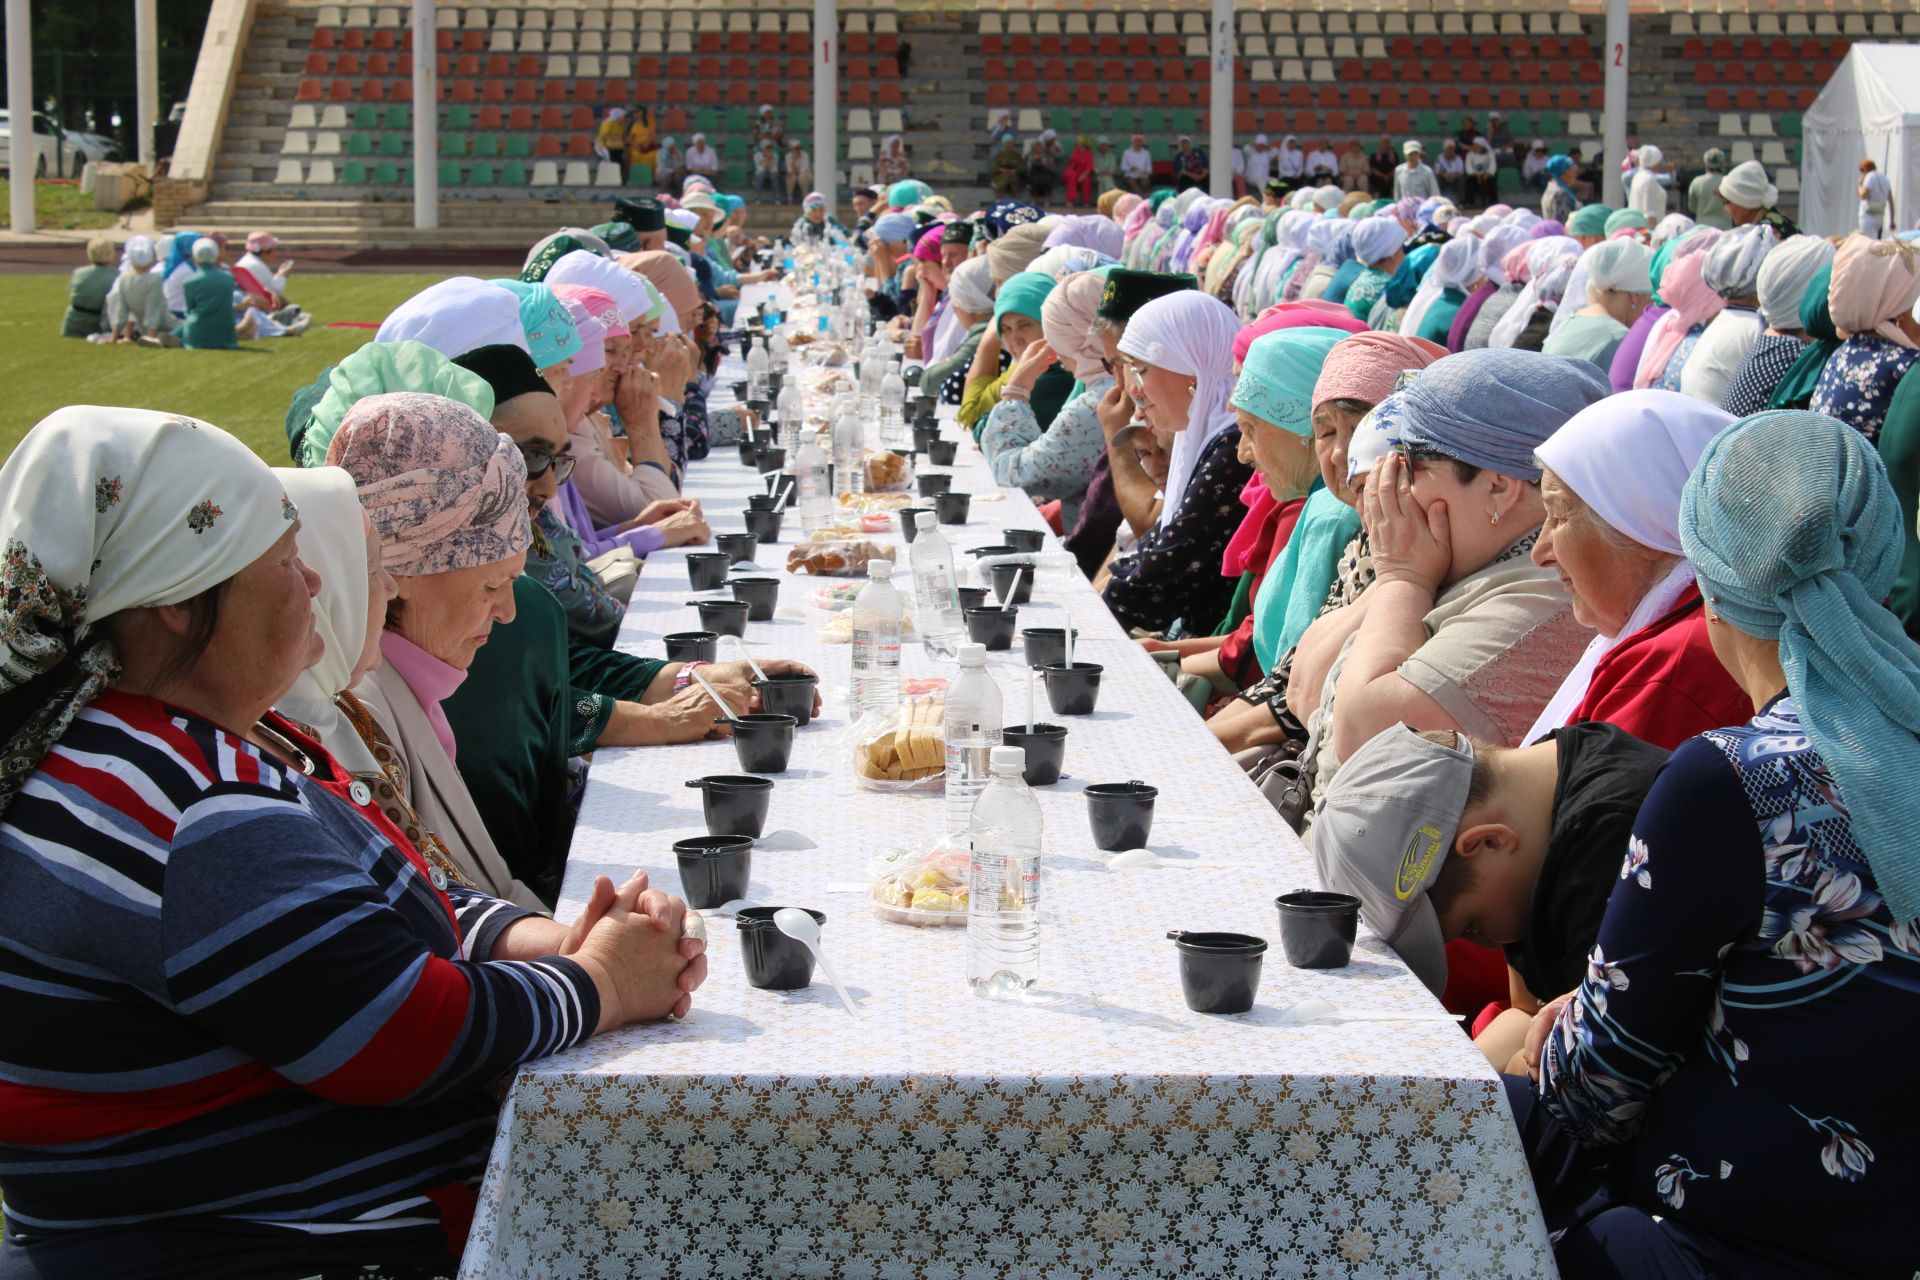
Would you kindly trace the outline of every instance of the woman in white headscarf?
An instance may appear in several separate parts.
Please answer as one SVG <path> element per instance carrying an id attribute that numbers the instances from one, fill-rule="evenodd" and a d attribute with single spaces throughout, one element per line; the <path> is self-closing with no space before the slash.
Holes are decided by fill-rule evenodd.
<path id="1" fill-rule="evenodd" d="M 1720 407 L 1737 418 L 1760 412 L 1768 406 L 1776 387 L 1812 341 L 1801 315 L 1801 304 L 1815 276 L 1830 266 L 1836 253 L 1833 244 L 1822 236 L 1801 235 L 1788 238 L 1768 253 L 1760 268 L 1758 287 L 1759 309 L 1766 326 L 1731 379 Z"/>
<path id="2" fill-rule="evenodd" d="M 1537 311 L 1548 303 L 1551 293 L 1551 310 L 1556 309 L 1582 252 L 1579 243 L 1568 236 L 1545 236 L 1531 244 L 1525 256 L 1530 276 L 1515 302 L 1501 317 L 1494 327 L 1488 345 L 1497 348 L 1520 346 L 1522 336 L 1535 321 Z M 1531 349 L 1539 350 L 1537 340 Z"/>
<path id="3" fill-rule="evenodd" d="M 1735 419 L 1676 392 L 1632 389 L 1609 397 L 1575 415 L 1534 451 L 1542 470 L 1540 494 L 1547 515 L 1531 554 L 1536 565 L 1556 568 L 1572 597 L 1575 620 L 1597 633 L 1523 740 L 1530 742 L 1560 726 L 1581 720 L 1603 721 L 1667 750 L 1706 730 L 1737 722 L 1746 705 L 1737 686 L 1715 657 L 1693 568 L 1684 555 L 1678 530 L 1681 493 L 1709 441 Z"/>
<path id="4" fill-rule="evenodd" d="M 1482 275 L 1479 265 L 1480 239 L 1463 233 L 1443 245 L 1402 317 L 1398 332 L 1405 336 L 1420 337 L 1444 345 L 1453 320 L 1469 291 Z"/>
<path id="5" fill-rule="evenodd" d="M 1179 620 L 1205 635 L 1224 617 L 1234 584 L 1216 572 L 1194 573 L 1192 565 L 1216 565 L 1245 511 L 1237 501 L 1252 471 L 1237 458 L 1239 435 L 1228 400 L 1234 385 L 1232 345 L 1241 325 L 1226 305 L 1196 290 L 1182 290 L 1150 301 L 1133 314 L 1118 345 L 1128 387 L 1153 431 L 1172 440 L 1170 465 L 1159 519 L 1128 556 L 1115 558 L 1103 598 L 1123 625 L 1160 632 Z"/>
<path id="6" fill-rule="evenodd" d="M 1664 162 L 1664 156 L 1660 148 L 1651 144 L 1644 144 L 1637 149 L 1638 164 L 1632 175 L 1628 192 L 1627 207 L 1641 213 L 1646 219 L 1649 226 L 1656 225 L 1667 213 L 1667 193 L 1660 169 Z"/>
<path id="7" fill-rule="evenodd" d="M 1296 135 L 1288 134 L 1283 137 L 1278 152 L 1277 175 L 1281 180 L 1298 183 L 1305 173 L 1306 153 L 1299 144 Z"/>
<path id="8" fill-rule="evenodd" d="M 513 293 L 479 278 L 460 276 L 438 282 L 400 304 L 383 321 L 373 340 L 384 344 L 412 339 L 450 358 L 485 345 L 508 344 L 530 349 L 520 314 L 520 299 Z"/>
<path id="9" fill-rule="evenodd" d="M 1555 324 L 1541 349 L 1546 353 L 1590 360 L 1602 370 L 1609 370 L 1613 357 L 1628 331 L 1651 300 L 1651 252 L 1636 240 L 1625 237 L 1598 242 L 1587 250 L 1581 261 L 1585 269 L 1584 306 L 1571 297 L 1564 299 L 1559 314 L 1571 316 L 1564 324 Z"/>
<path id="10" fill-rule="evenodd" d="M 1727 302 L 1724 309 L 1710 321 L 1681 372 L 1679 387 L 1681 393 L 1718 407 L 1737 372 L 1766 326 L 1759 309 L 1758 282 L 1762 265 L 1780 240 L 1772 228 L 1760 222 L 1727 231 L 1708 251 L 1702 279 Z"/>

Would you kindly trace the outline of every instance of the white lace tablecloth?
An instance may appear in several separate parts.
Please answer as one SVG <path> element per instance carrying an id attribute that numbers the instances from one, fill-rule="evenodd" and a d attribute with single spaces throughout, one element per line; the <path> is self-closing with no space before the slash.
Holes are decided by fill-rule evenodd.
<path id="1" fill-rule="evenodd" d="M 1460 1029 L 1442 1020 L 1281 1026 L 1280 1009 L 1312 996 L 1351 1010 L 1441 1011 L 1386 946 L 1363 930 L 1353 965 L 1338 971 L 1292 970 L 1280 950 L 1274 895 L 1316 883 L 1309 854 L 1217 745 L 1159 668 L 1125 636 L 1075 569 L 1041 583 L 1019 626 L 1077 625 L 1084 658 L 1106 666 L 1097 714 L 1070 719 L 1063 780 L 1038 792 L 1046 826 L 1038 996 L 1022 1005 L 973 998 L 964 981 L 964 930 L 915 929 L 878 920 L 864 899 L 865 864 L 875 850 L 937 835 L 942 800 L 856 790 L 844 745 L 849 648 L 820 643 L 813 579 L 785 577 L 776 619 L 747 626 L 757 653 L 801 658 L 821 673 L 828 711 L 798 735 L 791 768 L 777 778 L 767 830 L 800 833 L 755 852 L 749 898 L 824 911 L 823 947 L 864 1013 L 849 1017 L 824 979 L 791 994 L 749 988 L 730 922 L 711 920 L 710 976 L 686 1021 L 627 1028 L 521 1070 L 509 1093 L 461 1274 L 503 1280 L 640 1277 L 1546 1276 L 1554 1269 L 1522 1152 L 1496 1077 Z M 574 841 L 561 916 L 572 914 L 595 876 L 645 867 L 656 886 L 679 889 L 672 841 L 704 832 L 699 795 L 684 779 L 739 771 L 730 742 L 598 753 Z M 1170 929 L 1242 931 L 1271 940 L 1256 1009 L 1236 1018 L 1195 1015 L 1183 1005 Z M 1115 873 L 1092 846 L 1081 788 L 1135 777 L 1161 788 L 1150 846 L 1165 857 L 1219 866 Z M 620 638 L 623 648 L 658 654 L 661 634 L 697 627 L 679 550 L 648 560 Z M 969 524 L 947 530 L 959 548 L 997 543 L 1000 528 L 1042 524 L 1023 494 L 998 497 L 984 462 L 964 444 L 953 487 L 976 495 Z M 692 467 L 688 491 L 702 498 L 716 532 L 736 530 L 753 481 L 728 450 Z M 1012 724 L 1026 719 L 1019 641 L 990 659 Z M 800 530 L 791 513 L 780 546 L 758 560 L 776 570 Z M 910 642 L 904 673 L 937 673 Z"/>

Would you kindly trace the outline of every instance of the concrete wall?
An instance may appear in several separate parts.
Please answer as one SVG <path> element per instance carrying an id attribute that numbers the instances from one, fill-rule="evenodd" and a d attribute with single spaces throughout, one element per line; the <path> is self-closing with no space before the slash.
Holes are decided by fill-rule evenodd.
<path id="1" fill-rule="evenodd" d="M 188 95 L 186 112 L 167 174 L 155 182 L 154 209 L 158 226 L 175 226 L 183 210 L 206 199 L 230 104 L 236 91 L 241 63 L 251 32 L 257 0 L 214 0 Z"/>

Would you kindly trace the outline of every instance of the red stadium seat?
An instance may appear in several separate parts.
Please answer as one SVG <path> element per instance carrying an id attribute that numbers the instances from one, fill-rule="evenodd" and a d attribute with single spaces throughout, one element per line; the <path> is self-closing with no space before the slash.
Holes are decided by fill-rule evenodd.
<path id="1" fill-rule="evenodd" d="M 726 46 L 728 52 L 742 54 L 751 52 L 753 48 L 753 40 L 750 32 L 732 32 L 727 35 Z"/>
<path id="2" fill-rule="evenodd" d="M 1189 86 L 1183 82 L 1176 82 L 1166 86 L 1164 96 L 1165 104 L 1170 107 L 1189 107 L 1194 105 L 1194 99 Z"/>
<path id="3" fill-rule="evenodd" d="M 722 35 L 718 32 L 703 32 L 698 35 L 696 43 L 697 51 L 704 53 L 718 53 L 722 47 Z"/>
<path id="4" fill-rule="evenodd" d="M 851 83 L 843 84 L 843 100 L 850 105 L 871 105 L 873 100 L 871 86 L 867 81 L 857 81 Z"/>
<path id="5" fill-rule="evenodd" d="M 317 50 L 332 50 L 336 44 L 336 32 L 330 28 L 316 28 L 313 33 L 311 44 L 311 48 Z"/>
<path id="6" fill-rule="evenodd" d="M 1048 59 L 1042 64 L 1041 73 L 1042 78 L 1048 81 L 1064 81 L 1070 78 L 1066 63 L 1058 57 Z"/>
<path id="7" fill-rule="evenodd" d="M 559 139 L 549 135 L 543 135 L 536 140 L 535 149 L 535 155 L 544 158 L 557 157 L 562 154 L 562 145 Z"/>
<path id="8" fill-rule="evenodd" d="M 570 127 L 574 129 L 594 129 L 596 125 L 595 115 L 592 109 L 586 106 L 576 106 L 573 110 L 570 117 Z"/>
<path id="9" fill-rule="evenodd" d="M 1341 105 L 1339 90 L 1337 85 L 1320 85 L 1315 88 L 1314 95 L 1315 105 L 1322 108 L 1333 108 Z"/>
<path id="10" fill-rule="evenodd" d="M 549 105 L 542 108 L 538 117 L 538 127 L 543 130 L 550 131 L 558 131 L 566 128 L 566 114 L 561 107 Z"/>
<path id="11" fill-rule="evenodd" d="M 683 132 L 690 128 L 689 117 L 683 108 L 676 106 L 667 108 L 661 115 L 662 128 L 676 132 Z"/>
<path id="12" fill-rule="evenodd" d="M 870 45 L 866 33 L 852 32 L 843 35 L 841 42 L 842 52 L 846 54 L 859 55 L 866 55 L 870 50 Z"/>
<path id="13" fill-rule="evenodd" d="M 986 97 L 988 105 L 996 107 L 1011 105 L 1012 100 L 1012 92 L 1010 86 L 1001 82 L 991 82 L 986 87 Z"/>
<path id="14" fill-rule="evenodd" d="M 717 104 L 722 101 L 722 95 L 721 88 L 717 81 L 702 78 L 698 81 L 695 87 L 695 102 L 708 105 Z"/>
<path id="15" fill-rule="evenodd" d="M 1059 82 L 1053 82 L 1046 85 L 1045 100 L 1047 107 L 1065 107 L 1071 105 L 1071 93 L 1068 86 Z M 881 101 L 886 105 L 899 105 L 898 86 L 886 85 L 881 89 Z M 891 89 L 895 100 L 891 103 L 885 103 L 885 91 Z"/>
<path id="16" fill-rule="evenodd" d="M 1149 81 L 1142 81 L 1136 85 L 1136 102 L 1143 107 L 1158 107 L 1164 104 L 1159 84 Z"/>
<path id="17" fill-rule="evenodd" d="M 354 87 L 351 81 L 340 79 L 336 79 L 330 82 L 327 92 L 327 100 L 335 102 L 346 102 L 354 100 Z"/>
<path id="18" fill-rule="evenodd" d="M 1081 80 L 1076 85 L 1074 92 L 1076 106 L 1097 108 L 1103 105 L 1100 85 L 1090 80 Z"/>
<path id="19" fill-rule="evenodd" d="M 396 47 L 395 32 L 389 28 L 384 28 L 374 31 L 371 45 L 372 49 L 380 51 L 393 51 Z"/>
<path id="20" fill-rule="evenodd" d="M 1412 127 L 1409 118 L 1403 111 L 1391 111 L 1386 114 L 1385 123 L 1385 131 L 1390 134 L 1397 135 L 1403 135 L 1412 132 Z"/>
<path id="21" fill-rule="evenodd" d="M 1239 134 L 1251 134 L 1259 131 L 1257 126 L 1255 113 L 1250 110 L 1233 112 L 1233 130 Z"/>
<path id="22" fill-rule="evenodd" d="M 1163 59 L 1173 60 L 1181 56 L 1181 48 L 1178 38 L 1174 36 L 1161 36 L 1153 38 L 1154 54 Z"/>
<path id="23" fill-rule="evenodd" d="M 1483 87 L 1476 87 L 1469 90 L 1466 96 L 1466 107 L 1473 111 L 1483 113 L 1494 107 L 1494 97 L 1491 91 Z"/>
<path id="24" fill-rule="evenodd" d="M 1251 86 L 1242 81 L 1236 80 L 1234 86 L 1234 105 L 1238 108 L 1245 108 L 1253 105 L 1253 96 L 1251 90 Z"/>
<path id="25" fill-rule="evenodd" d="M 459 103 L 469 103 L 475 101 L 479 95 L 473 81 L 460 79 L 443 80 L 444 98 L 448 101 Z M 405 81 L 407 93 L 411 94 L 411 80 Z M 498 85 L 498 81 L 489 81 L 487 85 Z"/>
<path id="26" fill-rule="evenodd" d="M 810 55 L 811 50 L 810 38 L 806 33 L 795 33 L 787 34 L 785 41 L 785 51 L 790 54 Z"/>
<path id="27" fill-rule="evenodd" d="M 1380 126 L 1379 117 L 1377 113 L 1371 110 L 1357 112 L 1354 122 L 1354 132 L 1369 134 L 1378 133 Z"/>
<path id="28" fill-rule="evenodd" d="M 477 53 L 485 51 L 487 43 L 485 33 L 478 30 L 469 30 L 462 32 L 459 41 L 460 51 Z"/>
<path id="29" fill-rule="evenodd" d="M 1286 87 L 1287 102 L 1290 107 L 1301 108 L 1310 106 L 1312 101 L 1309 88 L 1303 84 L 1291 84 Z"/>
<path id="30" fill-rule="evenodd" d="M 759 100 L 765 95 L 757 95 L 753 93 L 754 86 L 743 80 L 729 82 L 725 89 L 724 100 L 727 104 L 736 106 L 749 105 Z"/>
<path id="31" fill-rule="evenodd" d="M 1004 43 L 1001 37 L 995 34 L 982 35 L 982 52 L 983 56 L 996 58 L 1002 56 L 1004 51 Z"/>
<path id="32" fill-rule="evenodd" d="M 1341 111 L 1330 111 L 1324 116 L 1323 129 L 1326 133 L 1337 134 L 1343 134 L 1349 131 L 1347 119 L 1345 113 Z"/>
<path id="33" fill-rule="evenodd" d="M 574 158 L 583 158 L 592 154 L 592 138 L 585 134 L 575 134 L 569 138 L 566 150 L 568 156 Z"/>
<path id="34" fill-rule="evenodd" d="M 336 75 L 359 75 L 361 70 L 360 61 L 357 55 L 353 53 L 341 53 L 335 58 L 334 71 Z"/>
<path id="35" fill-rule="evenodd" d="M 1375 105 L 1383 109 L 1389 109 L 1398 108 L 1404 105 L 1404 97 L 1398 86 L 1390 84 L 1384 84 L 1378 88 L 1375 98 Z"/>
<path id="36" fill-rule="evenodd" d="M 512 100 L 517 103 L 533 103 L 538 101 L 539 95 L 537 81 L 522 78 L 514 82 L 512 92 Z"/>
<path id="37" fill-rule="evenodd" d="M 357 29 L 346 29 L 341 32 L 340 41 L 340 47 L 349 50 L 363 50 L 366 46 L 365 32 Z"/>
<path id="38" fill-rule="evenodd" d="M 295 97 L 297 101 L 321 101 L 325 97 L 321 80 L 313 78 L 300 80 Z"/>
<path id="39" fill-rule="evenodd" d="M 1271 83 L 1266 83 L 1259 86 L 1256 96 L 1257 105 L 1261 108 L 1271 110 L 1280 108 L 1283 102 L 1282 93 L 1279 85 Z"/>
<path id="40" fill-rule="evenodd" d="M 1435 106 L 1434 90 L 1424 85 L 1413 85 L 1406 92 L 1406 105 L 1417 110 L 1429 109 Z"/>
<path id="41" fill-rule="evenodd" d="M 1058 56 L 1064 52 L 1064 46 L 1061 36 L 1056 33 L 1037 36 L 1036 45 L 1039 53 L 1044 56 Z"/>
<path id="42" fill-rule="evenodd" d="M 540 76 L 542 69 L 538 55 L 527 54 L 519 56 L 516 62 L 515 74 L 522 78 L 534 78 Z"/>
<path id="43" fill-rule="evenodd" d="M 328 54 L 318 51 L 309 53 L 304 68 L 306 75 L 327 75 L 331 69 L 331 59 Z"/>

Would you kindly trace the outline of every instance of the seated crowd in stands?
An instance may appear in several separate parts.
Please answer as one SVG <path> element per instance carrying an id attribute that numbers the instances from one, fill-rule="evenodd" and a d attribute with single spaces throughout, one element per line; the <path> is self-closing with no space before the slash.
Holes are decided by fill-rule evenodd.
<path id="1" fill-rule="evenodd" d="M 1919 759 L 1920 250 L 1902 239 L 1799 235 L 1758 164 L 1734 165 L 1668 213 L 1658 150 L 1636 150 L 1627 209 L 1601 207 L 1569 156 L 1542 161 L 1541 206 L 1465 212 L 1447 190 L 1517 144 L 1470 121 L 1436 165 L 1418 142 L 1345 161 L 1291 135 L 1236 159 L 1237 197 L 1151 188 L 1133 156 L 994 135 L 994 174 L 1093 210 L 1055 214 L 1009 193 L 968 214 L 900 168 L 854 195 L 850 226 L 810 192 L 790 241 L 861 254 L 873 324 L 917 362 L 1001 483 L 1030 494 L 1120 623 L 1167 660 L 1223 751 L 1181 768 L 1243 771 L 1308 842 L 1326 886 L 1358 895 L 1369 925 L 1456 1014 L 1503 1078 L 1566 1275 L 1808 1276 L 1910 1270 L 1896 1230 L 1920 1125 L 1887 1058 L 1916 1013 L 1920 864 L 1902 816 Z M 629 594 L 653 551 L 711 537 L 687 471 L 754 424 L 744 409 L 710 407 L 722 333 L 764 247 L 686 153 L 667 196 L 619 201 L 612 221 L 546 236 L 515 279 L 447 279 L 397 307 L 370 342 L 297 392 L 286 418 L 292 468 L 270 468 L 212 423 L 130 409 L 69 407 L 38 424 L 0 471 L 8 576 L 0 814 L 0 1005 L 13 1025 L 51 1028 L 9 1052 L 15 1108 L 0 1277 L 110 1275 L 139 1263 L 198 1275 L 449 1274 L 486 1158 L 502 1073 L 615 1026 L 684 1011 L 707 966 L 685 904 L 645 882 L 600 880 L 580 917 L 555 922 L 584 756 L 723 733 L 684 665 L 613 647 Z M 191 332 L 228 288 L 215 240 L 191 237 L 183 318 L 160 299 L 155 246 L 89 250 L 68 324 L 118 340 Z M 742 664 L 707 663 L 703 675 L 739 711 L 758 701 Z M 1183 138 L 1178 171 L 1204 183 L 1210 160 Z"/>

